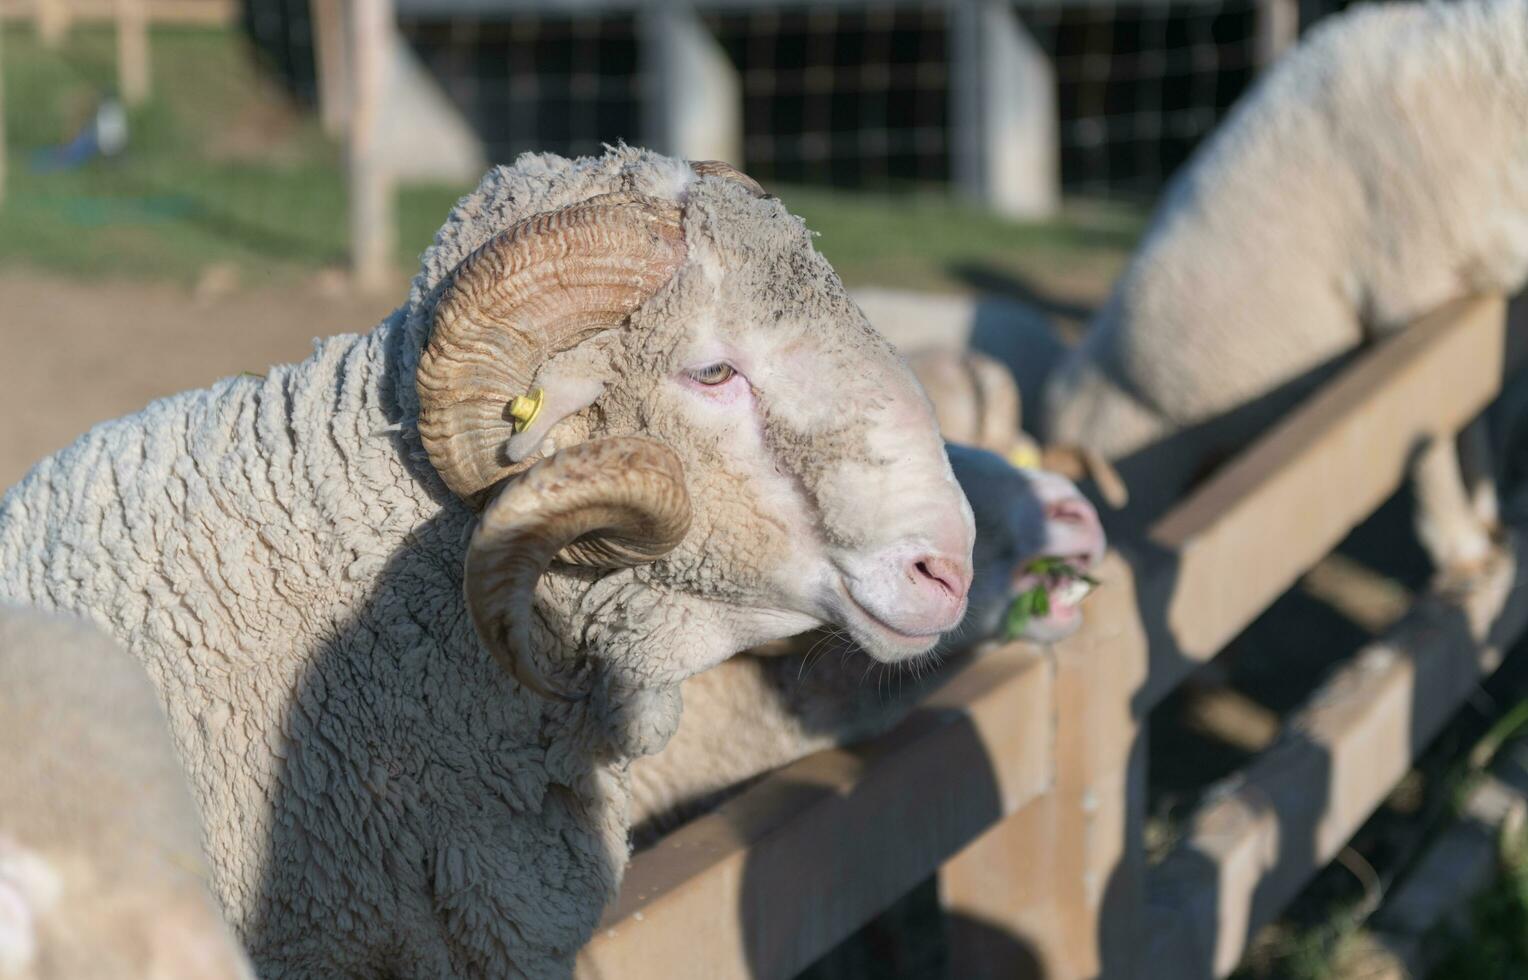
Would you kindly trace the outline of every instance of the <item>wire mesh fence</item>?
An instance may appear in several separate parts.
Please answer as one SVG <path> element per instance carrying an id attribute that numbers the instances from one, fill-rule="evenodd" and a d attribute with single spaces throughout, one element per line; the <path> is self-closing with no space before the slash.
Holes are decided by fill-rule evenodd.
<path id="1" fill-rule="evenodd" d="M 765 4 L 702 13 L 702 21 L 735 70 L 741 87 L 742 163 L 771 180 L 851 187 L 945 183 L 952 177 L 950 3 L 871 2 L 810 7 Z M 1251 81 L 1257 68 L 1258 0 L 1154 0 L 1144 3 L 1027 0 L 1013 8 L 1055 68 L 1061 179 L 1067 189 L 1092 194 L 1150 194 L 1159 187 Z M 489 160 L 505 160 L 531 148 L 578 155 L 615 140 L 641 141 L 650 128 L 642 98 L 649 84 L 636 12 L 489 7 L 445 2 L 402 8 L 401 33 L 482 140 Z M 252 38 L 300 99 L 314 100 L 312 40 L 305 19 L 306 0 L 251 0 L 246 18 Z"/>
<path id="2" fill-rule="evenodd" d="M 1192 0 L 1149 4 L 1104 3 L 1083 5 L 1037 2 L 1020 7 L 1022 21 L 1049 55 L 1056 72 L 1062 181 L 1068 189 L 1093 194 L 1151 194 L 1176 169 L 1250 83 L 1256 71 L 1257 0 Z"/>
<path id="3" fill-rule="evenodd" d="M 321 12 L 353 9 L 350 0 L 138 0 L 148 19 L 152 73 L 148 99 L 124 112 L 112 4 L 90 0 L 0 0 L 7 21 L 3 58 L 11 192 L 0 214 L 0 254 L 87 271 L 181 272 L 224 260 L 314 265 L 343 263 L 355 236 L 347 230 L 346 107 L 333 99 L 348 83 L 345 36 L 324 44 Z M 1015 93 L 964 88 L 958 11 L 978 2 L 1001 8 L 1025 31 L 1053 75 L 1054 143 L 1061 187 L 1073 194 L 1148 199 L 1252 81 L 1259 64 L 1260 5 L 1286 0 L 848 0 L 816 5 L 717 0 L 694 9 L 692 24 L 730 81 L 738 127 L 737 162 L 769 183 L 887 191 L 951 187 L 961 181 L 962 100 L 1004 101 Z M 583 155 L 615 141 L 661 145 L 654 94 L 665 65 L 656 60 L 649 7 L 631 0 L 602 0 L 570 6 L 550 0 L 394 0 L 396 32 L 382 114 L 395 125 L 385 149 L 400 179 L 398 263 L 408 266 L 449 204 L 488 162 L 507 161 L 530 149 Z M 1300 19 L 1307 26 L 1340 0 L 1305 0 Z M 62 28 L 38 31 L 48 8 Z"/>
<path id="4" fill-rule="evenodd" d="M 508 161 L 524 151 L 545 150 L 570 155 L 597 153 L 604 142 L 640 141 L 642 84 L 636 16 L 629 12 L 572 17 L 531 12 L 508 19 L 459 16 L 440 18 L 405 16 L 399 22 L 403 36 L 482 140 L 488 160 Z"/>

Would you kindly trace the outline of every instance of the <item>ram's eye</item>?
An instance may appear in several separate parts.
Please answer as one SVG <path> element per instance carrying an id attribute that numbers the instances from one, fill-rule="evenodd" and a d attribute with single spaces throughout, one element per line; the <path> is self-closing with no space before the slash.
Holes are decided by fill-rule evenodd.
<path id="1" fill-rule="evenodd" d="M 688 371 L 688 376 L 697 383 L 708 386 L 716 386 L 724 384 L 733 378 L 737 372 L 731 365 L 724 362 L 719 363 Z"/>

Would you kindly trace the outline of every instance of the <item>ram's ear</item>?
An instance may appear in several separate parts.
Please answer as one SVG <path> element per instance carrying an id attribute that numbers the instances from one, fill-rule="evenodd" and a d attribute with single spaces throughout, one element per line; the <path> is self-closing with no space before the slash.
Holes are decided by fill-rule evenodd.
<path id="1" fill-rule="evenodd" d="M 527 420 L 507 442 L 506 449 L 510 461 L 518 463 L 536 454 L 545 439 L 554 427 L 567 418 L 590 407 L 601 395 L 612 372 L 609 346 L 616 338 L 612 331 L 550 358 L 537 373 L 532 394 L 536 400 Z"/>

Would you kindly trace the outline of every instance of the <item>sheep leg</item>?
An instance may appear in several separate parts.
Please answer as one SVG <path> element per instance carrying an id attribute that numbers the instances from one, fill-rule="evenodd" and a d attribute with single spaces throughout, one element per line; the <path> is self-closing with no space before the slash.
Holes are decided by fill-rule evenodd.
<path id="1" fill-rule="evenodd" d="M 1416 496 L 1415 524 L 1419 539 L 1439 572 L 1450 578 L 1468 579 L 1483 569 L 1492 551 L 1492 540 L 1486 526 L 1474 509 L 1460 466 L 1460 454 L 1453 439 L 1435 437 L 1429 440 L 1413 464 L 1412 478 Z"/>

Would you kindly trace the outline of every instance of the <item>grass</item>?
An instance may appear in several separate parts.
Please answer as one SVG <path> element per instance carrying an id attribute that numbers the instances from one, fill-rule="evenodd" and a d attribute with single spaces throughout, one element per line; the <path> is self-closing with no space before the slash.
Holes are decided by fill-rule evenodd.
<path id="1" fill-rule="evenodd" d="M 1515 839 L 1504 843 L 1502 871 L 1490 890 L 1476 899 L 1471 910 L 1470 928 L 1465 936 L 1456 937 L 1450 952 L 1433 974 L 1433 980 L 1523 980 L 1528 977 L 1528 834 L 1521 834 Z"/>
<path id="2" fill-rule="evenodd" d="M 298 111 L 258 70 L 248 46 L 234 30 L 159 28 L 152 33 L 153 99 L 131 117 L 131 142 L 123 155 L 66 172 L 41 173 L 30 165 L 41 149 L 67 143 L 114 87 L 114 40 L 108 29 L 79 28 L 58 51 L 45 50 L 25 27 L 4 37 L 5 122 L 11 156 L 6 201 L 0 209 L 0 262 L 23 263 L 83 277 L 115 276 L 192 281 L 210 264 L 232 264 L 263 279 L 279 279 L 345 263 L 346 197 L 339 148 L 321 134 L 310 113 Z M 820 246 L 850 283 L 875 282 L 948 289 L 1049 276 L 1111 277 L 1140 230 L 1140 213 L 1128 207 L 1077 207 L 1053 223 L 1026 224 L 1007 221 L 929 191 L 898 195 L 864 195 L 800 188 L 778 188 L 787 203 L 821 233 Z M 410 186 L 399 191 L 398 265 L 409 271 L 464 186 Z"/>

